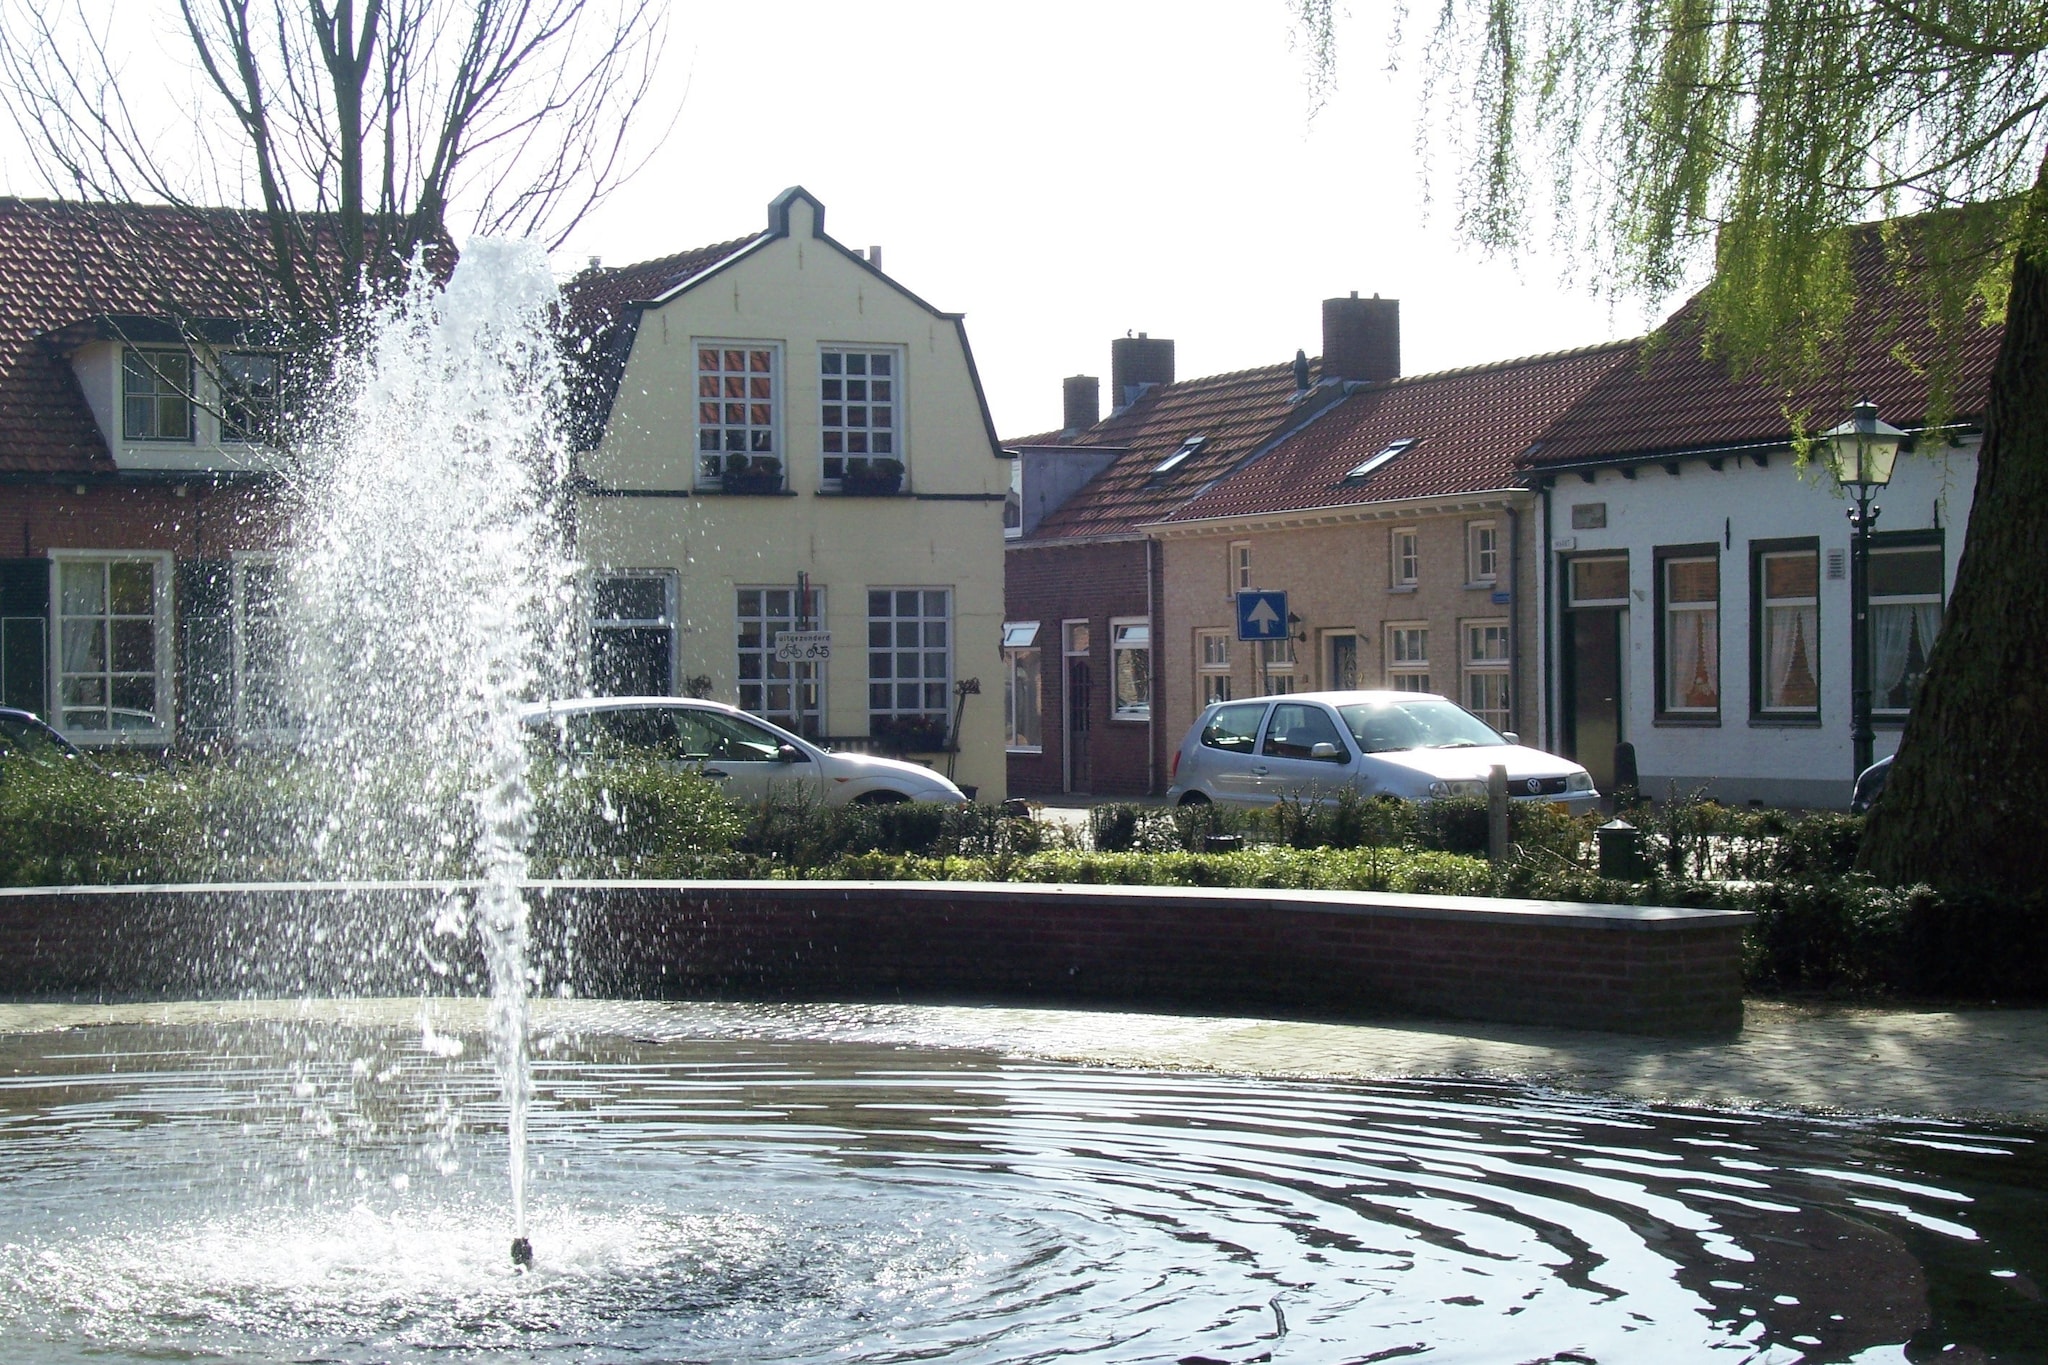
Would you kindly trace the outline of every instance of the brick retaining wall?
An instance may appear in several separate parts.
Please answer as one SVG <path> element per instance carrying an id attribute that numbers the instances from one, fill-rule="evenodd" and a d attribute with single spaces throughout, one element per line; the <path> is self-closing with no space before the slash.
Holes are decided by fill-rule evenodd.
<path id="1" fill-rule="evenodd" d="M 1406 1014 L 1660 1034 L 1737 1031 L 1741 1017 L 1741 913 L 1423 896 L 1124 887 L 844 882 L 540 883 L 530 891 L 543 989 L 619 998 L 988 1002 L 1131 1007 L 1361 1019 Z M 468 887 L 437 884 L 0 889 L 0 997 L 57 999 L 477 992 L 485 979 L 472 934 L 433 932 L 437 915 L 465 910 Z"/>

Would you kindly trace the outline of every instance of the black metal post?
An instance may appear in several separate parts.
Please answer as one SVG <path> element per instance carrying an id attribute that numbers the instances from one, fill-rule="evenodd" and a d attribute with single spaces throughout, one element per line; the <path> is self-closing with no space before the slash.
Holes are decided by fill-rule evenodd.
<path id="1" fill-rule="evenodd" d="M 1851 581 L 1852 611 L 1852 741 L 1854 769 L 1852 781 L 1873 763 L 1872 688 L 1868 621 L 1869 605 L 1869 534 L 1882 509 L 1869 505 L 1870 490 L 1867 486 L 1855 486 L 1856 507 L 1847 512 L 1853 529 Z"/>

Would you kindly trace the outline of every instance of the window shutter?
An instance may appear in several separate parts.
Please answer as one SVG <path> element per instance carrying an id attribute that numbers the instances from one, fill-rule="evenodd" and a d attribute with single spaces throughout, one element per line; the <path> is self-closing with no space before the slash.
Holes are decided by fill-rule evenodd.
<path id="1" fill-rule="evenodd" d="M 180 656 L 181 729 L 191 739 L 216 738 L 232 730 L 233 719 L 232 564 L 227 560 L 187 560 L 177 563 L 176 586 Z"/>
<path id="2" fill-rule="evenodd" d="M 47 655 L 50 563 L 47 559 L 0 559 L 0 705 L 28 710 L 47 717 Z"/>

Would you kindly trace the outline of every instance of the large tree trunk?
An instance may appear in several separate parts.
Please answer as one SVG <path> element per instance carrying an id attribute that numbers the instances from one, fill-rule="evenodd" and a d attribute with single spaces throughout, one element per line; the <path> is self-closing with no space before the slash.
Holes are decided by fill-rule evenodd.
<path id="1" fill-rule="evenodd" d="M 2023 249 L 2015 265 L 2004 338 L 1992 381 L 1973 507 L 1948 612 L 1882 800 L 1871 815 L 1860 864 L 1885 882 L 1969 886 L 2013 894 L 2040 891 L 2048 856 L 2048 631 L 2048 255 Z"/>

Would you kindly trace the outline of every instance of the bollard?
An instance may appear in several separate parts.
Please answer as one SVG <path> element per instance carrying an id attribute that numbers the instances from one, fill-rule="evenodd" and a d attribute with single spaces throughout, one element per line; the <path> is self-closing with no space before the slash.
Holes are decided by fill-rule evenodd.
<path id="1" fill-rule="evenodd" d="M 1641 880 L 1648 874 L 1643 855 L 1642 831 L 1618 817 L 1595 830 L 1598 852 L 1599 872 L 1602 877 L 1620 880 Z"/>
<path id="2" fill-rule="evenodd" d="M 1494 765 L 1490 768 L 1487 782 L 1489 859 L 1497 865 L 1507 858 L 1509 844 L 1509 800 L 1507 790 L 1507 771 L 1503 765 Z"/>

